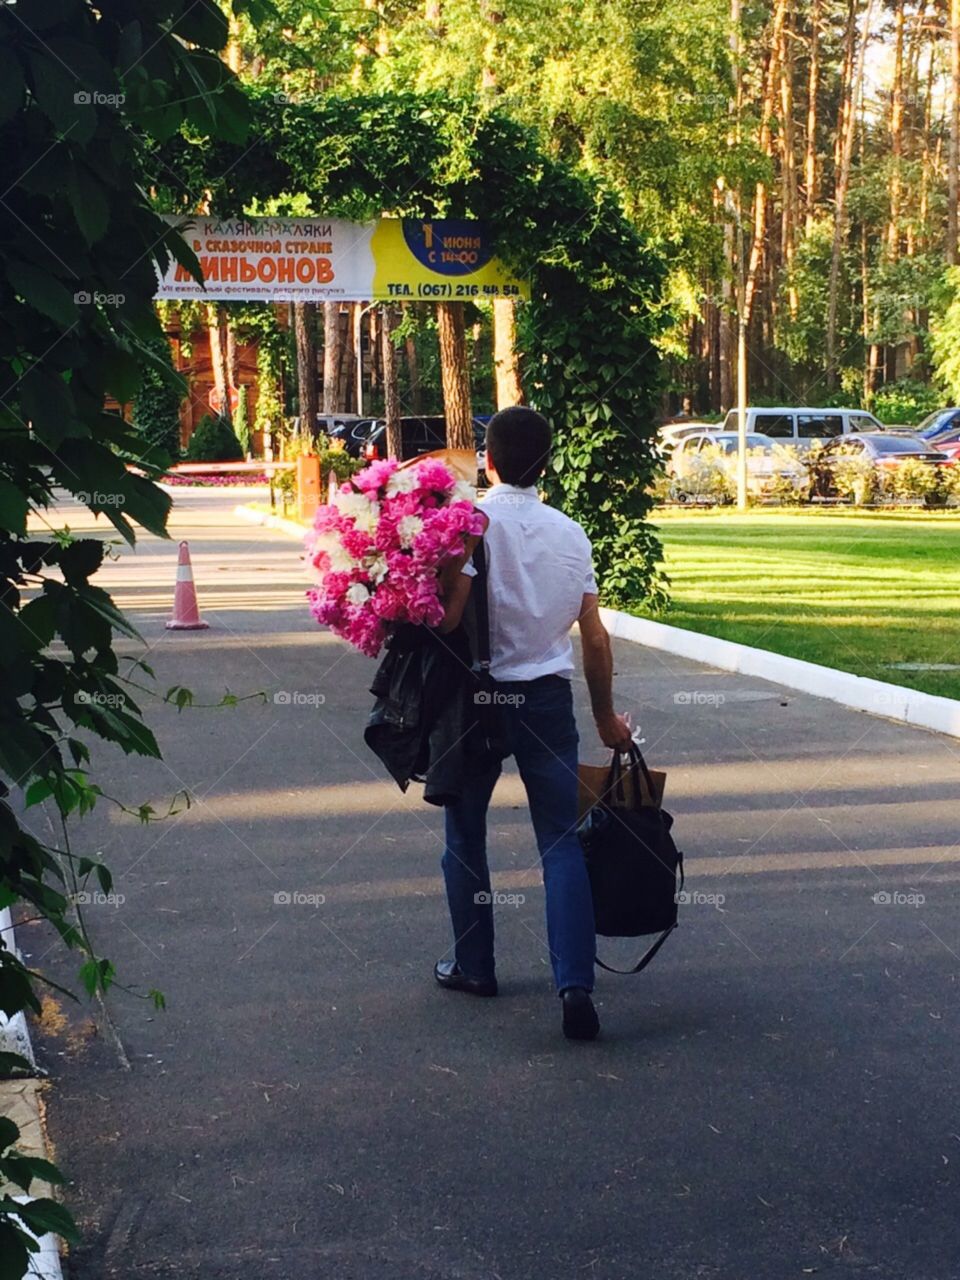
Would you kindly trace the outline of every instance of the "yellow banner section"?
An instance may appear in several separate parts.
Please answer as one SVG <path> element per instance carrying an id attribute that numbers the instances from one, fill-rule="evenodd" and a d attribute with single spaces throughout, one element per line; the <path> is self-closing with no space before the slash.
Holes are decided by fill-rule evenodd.
<path id="1" fill-rule="evenodd" d="M 375 226 L 371 242 L 374 264 L 373 299 L 457 300 L 479 301 L 500 298 L 529 298 L 529 286 L 490 253 L 488 234 L 482 224 L 459 220 L 416 220 L 382 219 Z"/>

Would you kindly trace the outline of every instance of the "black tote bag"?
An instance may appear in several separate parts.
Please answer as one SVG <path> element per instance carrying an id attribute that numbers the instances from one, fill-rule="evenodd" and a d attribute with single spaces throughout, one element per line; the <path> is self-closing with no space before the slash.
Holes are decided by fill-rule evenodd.
<path id="1" fill-rule="evenodd" d="M 631 808 L 617 807 L 606 798 L 617 796 L 622 800 L 624 767 L 615 751 L 604 797 L 589 810 L 577 829 L 585 856 L 593 896 L 596 933 L 606 937 L 638 937 L 654 934 L 660 935 L 636 965 L 628 970 L 615 970 L 597 958 L 597 964 L 611 972 L 637 973 L 647 966 L 677 924 L 677 899 L 684 882 L 682 856 L 671 835 L 672 817 L 662 806 L 650 804 Z M 634 774 L 632 795 L 641 796 L 637 770 L 643 773 L 649 796 L 657 794 L 640 750 L 632 744 L 626 769 Z"/>

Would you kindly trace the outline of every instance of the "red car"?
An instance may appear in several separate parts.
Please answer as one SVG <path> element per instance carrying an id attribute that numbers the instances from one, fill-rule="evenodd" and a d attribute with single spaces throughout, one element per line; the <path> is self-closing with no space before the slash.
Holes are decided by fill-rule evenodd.
<path id="1" fill-rule="evenodd" d="M 955 428 L 950 433 L 943 437 L 932 442 L 937 449 L 942 452 L 952 461 L 957 461 L 960 456 L 960 428 Z"/>

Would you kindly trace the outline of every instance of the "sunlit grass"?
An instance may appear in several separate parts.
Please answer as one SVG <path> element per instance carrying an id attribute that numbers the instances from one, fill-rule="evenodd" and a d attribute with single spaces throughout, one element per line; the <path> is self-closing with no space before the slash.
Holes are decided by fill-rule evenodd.
<path id="1" fill-rule="evenodd" d="M 671 583 L 671 606 L 661 621 L 864 675 L 951 697 L 960 697 L 960 670 L 911 672 L 891 669 L 892 662 L 960 663 L 960 513 L 761 512 L 739 515 L 713 511 L 692 513 L 668 511 L 656 514 Z"/>

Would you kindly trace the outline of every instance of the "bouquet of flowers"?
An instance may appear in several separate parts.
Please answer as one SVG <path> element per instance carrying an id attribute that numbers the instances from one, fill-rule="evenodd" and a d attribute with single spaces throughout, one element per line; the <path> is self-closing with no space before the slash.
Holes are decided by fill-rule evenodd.
<path id="1" fill-rule="evenodd" d="M 437 574 L 443 563 L 462 552 L 465 536 L 483 533 L 483 519 L 474 506 L 474 488 L 458 479 L 444 463 L 432 458 L 402 469 L 394 459 L 376 461 L 341 486 L 330 503 L 318 507 L 307 553 L 321 576 L 318 584 L 307 592 L 314 617 L 369 657 L 376 657 L 394 624 L 409 623 L 436 626 L 444 619 Z"/>

